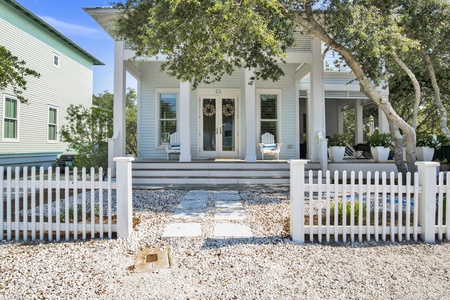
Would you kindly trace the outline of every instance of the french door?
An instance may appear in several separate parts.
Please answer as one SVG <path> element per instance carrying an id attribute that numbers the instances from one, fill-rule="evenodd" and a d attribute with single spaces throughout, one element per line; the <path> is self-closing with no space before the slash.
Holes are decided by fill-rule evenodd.
<path id="1" fill-rule="evenodd" d="M 200 116 L 200 156 L 208 158 L 236 158 L 238 154 L 237 147 L 237 124 L 237 97 L 216 96 L 210 97 L 205 97 L 200 98 Z"/>

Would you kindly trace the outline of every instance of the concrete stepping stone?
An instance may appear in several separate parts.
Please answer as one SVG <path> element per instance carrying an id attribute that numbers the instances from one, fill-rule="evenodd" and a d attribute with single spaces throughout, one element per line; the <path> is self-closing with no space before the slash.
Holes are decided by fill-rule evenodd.
<path id="1" fill-rule="evenodd" d="M 235 195 L 239 193 L 238 191 L 232 190 L 230 191 L 220 191 L 216 192 L 219 194 L 228 195 Z"/>
<path id="2" fill-rule="evenodd" d="M 248 226 L 239 224 L 221 223 L 215 225 L 214 230 L 214 237 L 253 237 L 252 231 L 251 230 Z"/>
<path id="3" fill-rule="evenodd" d="M 179 209 L 196 208 L 206 208 L 207 204 L 207 200 L 205 199 L 190 199 L 186 200 L 182 200 L 178 206 L 177 208 Z"/>
<path id="4" fill-rule="evenodd" d="M 245 211 L 242 209 L 238 209 L 240 208 L 236 209 L 221 209 L 217 210 L 214 216 L 215 219 L 218 220 L 244 220 L 246 217 Z"/>
<path id="5" fill-rule="evenodd" d="M 225 194 L 221 192 L 217 194 L 216 199 L 220 201 L 220 200 L 225 201 L 232 201 L 241 200 L 241 197 L 239 195 L 235 194 Z"/>
<path id="6" fill-rule="evenodd" d="M 204 218 L 206 213 L 204 209 L 177 209 L 174 213 L 172 217 L 175 218 L 183 219 L 183 218 L 187 219 L 194 218 Z"/>
<path id="7" fill-rule="evenodd" d="M 209 199 L 209 195 L 205 194 L 190 194 L 192 195 L 186 194 L 183 198 L 183 200 L 205 200 Z"/>
<path id="8" fill-rule="evenodd" d="M 171 238 L 190 237 L 194 237 L 201 236 L 202 233 L 201 224 L 197 223 L 175 223 L 167 225 L 167 226 L 161 238 L 163 240 L 169 239 Z"/>
<path id="9" fill-rule="evenodd" d="M 242 201 L 236 201 L 232 200 L 234 201 L 216 201 L 215 206 L 217 208 L 243 208 L 243 206 Z"/>

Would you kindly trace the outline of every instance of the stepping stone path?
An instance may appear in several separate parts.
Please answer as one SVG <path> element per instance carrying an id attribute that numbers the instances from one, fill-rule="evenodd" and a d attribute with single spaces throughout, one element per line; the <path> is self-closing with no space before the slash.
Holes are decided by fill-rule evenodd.
<path id="1" fill-rule="evenodd" d="M 213 214 L 214 226 L 212 231 L 213 238 L 244 238 L 253 236 L 251 229 L 245 223 L 246 216 L 241 199 L 237 191 L 220 191 L 192 190 L 185 195 L 172 216 L 172 218 L 179 221 L 167 225 L 161 238 L 164 240 L 167 239 L 181 237 L 194 237 L 201 236 L 203 231 L 207 232 L 211 232 L 202 227 L 201 221 Z M 179 222 L 183 220 L 188 220 L 191 222 Z M 227 222 L 228 221 L 233 221 L 233 223 Z"/>

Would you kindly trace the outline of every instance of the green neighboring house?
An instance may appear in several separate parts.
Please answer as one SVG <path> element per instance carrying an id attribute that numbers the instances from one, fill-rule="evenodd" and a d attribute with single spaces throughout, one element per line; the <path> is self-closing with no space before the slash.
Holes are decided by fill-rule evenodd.
<path id="1" fill-rule="evenodd" d="M 40 78 L 27 77 L 27 89 L 23 95 L 29 100 L 29 104 L 23 104 L 18 101 L 10 87 L 0 91 L 0 115 L 2 119 L 0 123 L 0 166 L 16 166 L 20 165 L 37 166 L 49 166 L 55 161 L 56 155 L 66 150 L 67 144 L 61 142 L 59 138 L 59 129 L 67 122 L 65 117 L 68 106 L 72 104 L 90 107 L 92 102 L 93 65 L 103 65 L 103 63 L 88 53 L 48 24 L 14 0 L 0 1 L 0 43 L 20 59 L 26 61 L 26 66 L 40 73 Z"/>

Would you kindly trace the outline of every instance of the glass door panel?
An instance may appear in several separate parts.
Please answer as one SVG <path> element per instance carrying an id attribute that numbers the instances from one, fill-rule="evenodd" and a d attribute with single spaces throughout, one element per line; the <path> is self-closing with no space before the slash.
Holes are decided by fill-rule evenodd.
<path id="1" fill-rule="evenodd" d="M 236 132 L 237 128 L 236 124 L 237 120 L 237 98 L 223 97 L 218 96 L 216 97 L 206 97 L 201 99 L 201 122 L 200 120 L 201 127 L 200 131 L 201 135 L 200 139 L 202 144 L 200 147 L 200 151 L 201 157 L 214 158 L 235 158 L 237 155 L 237 151 Z"/>
<path id="2" fill-rule="evenodd" d="M 204 98 L 202 107 L 203 117 L 203 133 L 202 131 L 203 137 L 203 151 L 216 151 L 216 133 L 217 129 L 216 122 L 216 109 L 217 111 L 216 99 L 208 98 Z"/>
<path id="3" fill-rule="evenodd" d="M 220 131 L 221 139 L 222 143 L 221 144 L 221 151 L 235 151 L 235 123 L 236 125 L 235 118 L 236 120 L 235 113 L 236 109 L 235 108 L 235 99 L 230 98 L 222 99 L 221 119 L 221 125 L 222 127 Z"/>

